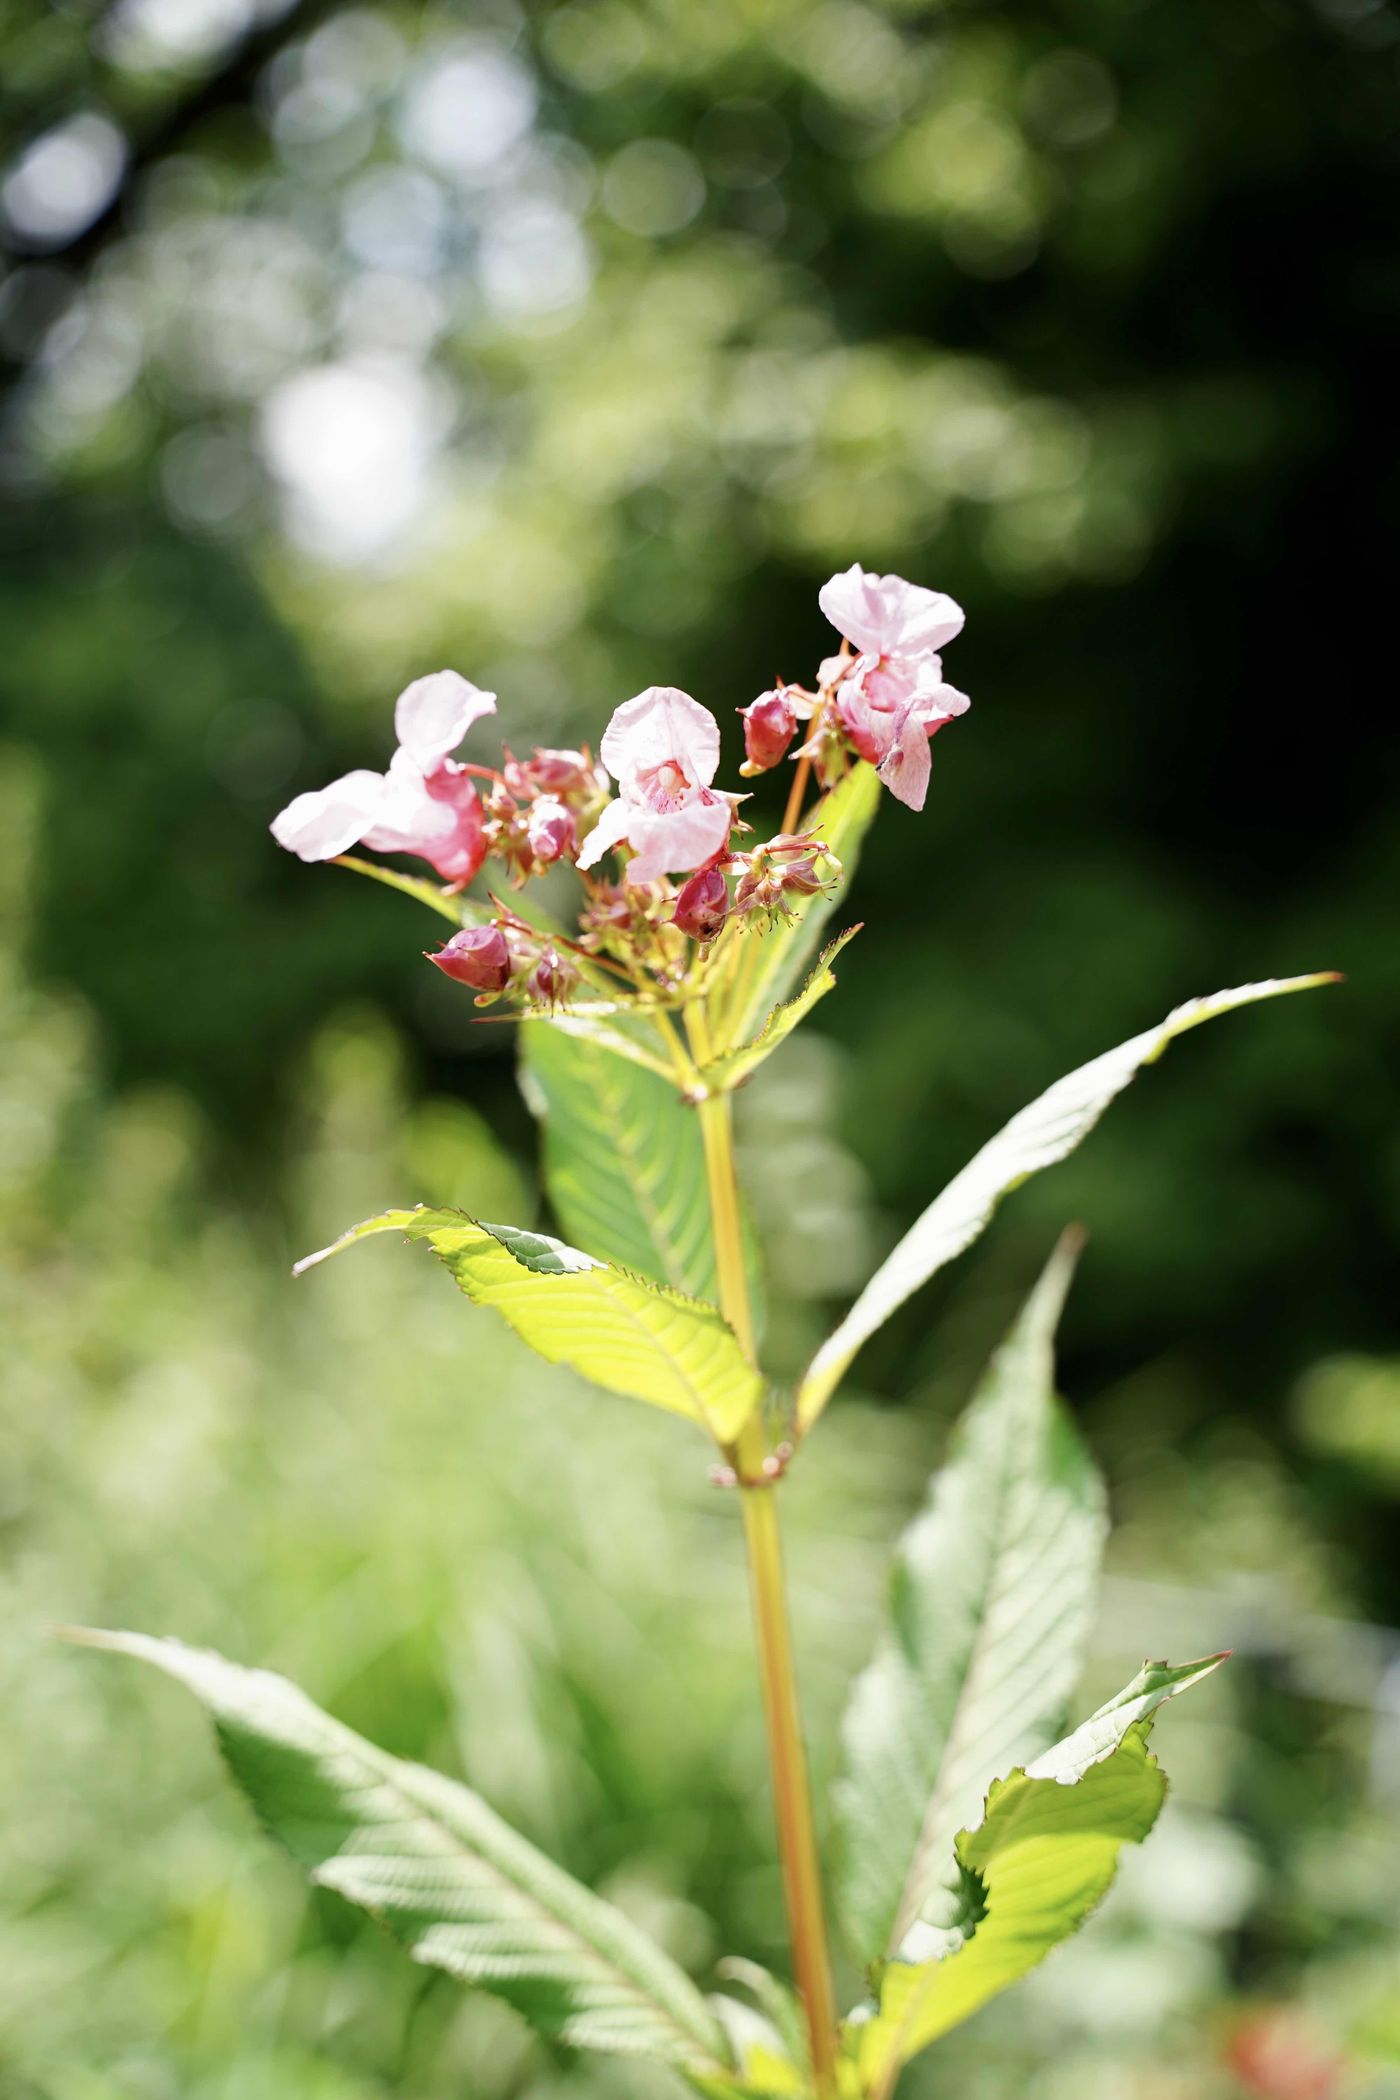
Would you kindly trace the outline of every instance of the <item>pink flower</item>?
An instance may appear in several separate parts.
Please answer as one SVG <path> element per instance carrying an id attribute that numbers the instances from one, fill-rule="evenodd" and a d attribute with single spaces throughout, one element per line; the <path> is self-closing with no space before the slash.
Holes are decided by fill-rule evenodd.
<path id="1" fill-rule="evenodd" d="M 930 774 L 929 742 L 936 730 L 968 708 L 968 697 L 944 681 L 939 649 L 961 631 L 965 615 L 949 596 L 909 584 L 899 577 L 869 575 L 857 565 L 829 580 L 818 596 L 824 613 L 860 654 L 843 669 L 838 659 L 822 665 L 823 683 L 836 674 L 834 713 L 858 753 L 875 765 L 893 794 L 913 809 L 923 808 Z"/>
<path id="2" fill-rule="evenodd" d="M 480 803 L 466 771 L 449 757 L 474 721 L 495 711 L 496 695 L 479 689 L 453 671 L 442 671 L 414 681 L 400 695 L 394 711 L 398 748 L 385 775 L 358 769 L 324 788 L 299 795 L 273 820 L 271 830 L 280 845 L 307 861 L 329 860 L 358 842 L 378 851 L 411 853 L 427 860 L 446 881 L 465 882 L 477 873 L 486 852 Z"/>
<path id="3" fill-rule="evenodd" d="M 466 928 L 450 937 L 440 950 L 428 956 L 446 975 L 482 993 L 498 993 L 504 989 L 511 975 L 512 961 L 505 934 L 499 926 L 492 924 L 487 926 Z"/>
<path id="4" fill-rule="evenodd" d="M 934 654 L 961 632 L 966 616 L 948 595 L 910 584 L 899 577 L 870 575 L 857 564 L 830 579 L 819 593 L 819 605 L 832 624 L 859 652 L 883 658 L 912 659 Z"/>
<path id="5" fill-rule="evenodd" d="M 834 693 L 835 715 L 859 755 L 874 764 L 895 797 L 917 811 L 924 806 L 931 769 L 928 745 L 936 730 L 969 708 L 969 698 L 943 680 L 940 659 L 935 655 L 913 663 L 893 663 L 871 656 L 856 657 Z"/>
<path id="6" fill-rule="evenodd" d="M 738 710 L 744 722 L 746 773 L 750 775 L 769 770 L 778 764 L 784 756 L 796 731 L 798 717 L 785 688 L 776 688 L 761 695 L 746 708 Z"/>
<path id="7" fill-rule="evenodd" d="M 710 790 L 720 753 L 719 728 L 713 716 L 683 691 L 669 687 L 652 687 L 616 709 L 600 746 L 602 759 L 618 785 L 619 796 L 606 806 L 578 855 L 579 868 L 593 867 L 607 851 L 625 842 L 634 850 L 624 878 L 630 885 L 701 867 L 726 845 L 733 816 L 732 798 Z"/>

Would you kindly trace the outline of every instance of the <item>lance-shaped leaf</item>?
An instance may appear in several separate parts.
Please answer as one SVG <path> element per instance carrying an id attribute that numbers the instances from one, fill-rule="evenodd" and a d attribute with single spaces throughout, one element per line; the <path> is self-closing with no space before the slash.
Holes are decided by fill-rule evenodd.
<path id="1" fill-rule="evenodd" d="M 271 1672 L 242 1668 L 211 1652 L 137 1634 L 79 1632 L 75 1639 L 151 1663 L 185 1685 L 210 1710 L 228 1766 L 261 1820 L 319 1885 L 378 1918 L 418 1961 L 503 1997 L 543 2033 L 578 2048 L 658 2058 L 687 2073 L 722 2076 L 732 2061 L 722 2030 L 689 1978 L 624 1915 L 586 1890 L 508 1826 L 474 1793 L 430 1769 L 391 1756 L 327 1715 L 293 1684 Z"/>
<path id="2" fill-rule="evenodd" d="M 729 1091 L 745 1082 L 827 993 L 834 989 L 837 981 L 831 966 L 844 947 L 862 929 L 859 922 L 843 932 L 825 948 L 797 995 L 775 1007 L 754 1040 L 701 1066 L 699 1075 L 712 1092 Z"/>
<path id="3" fill-rule="evenodd" d="M 391 1230 L 430 1243 L 467 1297 L 496 1311 L 546 1361 L 567 1364 L 601 1387 L 683 1414 L 707 1429 L 722 1446 L 731 1443 L 762 1397 L 762 1380 L 744 1355 L 733 1332 L 715 1308 L 595 1258 L 546 1235 L 478 1222 L 457 1211 L 420 1209 L 388 1211 L 353 1228 L 332 1245 L 296 1264 L 298 1274 L 365 1237 Z"/>
<path id="4" fill-rule="evenodd" d="M 545 1179 L 554 1212 L 571 1243 L 691 1296 L 715 1303 L 718 1295 L 702 1139 L 698 1117 L 670 1083 L 620 1059 L 594 1043 L 555 1028 L 543 1027 L 522 1032 L 520 1080 L 527 1102 L 542 1124 Z M 756 1257 L 750 1240 L 750 1292 L 757 1303 Z"/>
<path id="5" fill-rule="evenodd" d="M 1121 1847 L 1148 1835 L 1165 1797 L 1166 1779 L 1146 1746 L 1152 1715 L 1164 1700 L 1200 1681 L 1225 1659 L 1219 1656 L 1181 1667 L 1149 1663 L 1131 1685 L 1063 1743 L 991 1787 L 980 1827 L 959 1834 L 954 1854 L 962 1879 L 961 1933 L 937 1934 L 918 1927 L 898 1959 L 885 1966 L 874 2015 L 849 2023 L 845 2043 L 873 2100 L 885 2100 L 903 2064 L 1035 1967 L 1053 1947 L 1073 1933 L 1105 1894 L 1115 1874 Z M 939 1951 L 920 1959 L 919 1932 Z"/>
<path id="6" fill-rule="evenodd" d="M 888 1617 L 875 1657 L 855 1688 L 844 1726 L 844 1773 L 836 1799 L 842 1842 L 841 1904 L 854 1945 L 864 1961 L 896 1950 L 918 1918 L 942 1922 L 956 1832 L 974 1818 L 993 1778 L 1052 1742 L 1081 1671 L 1106 1531 L 1105 1498 L 1097 1469 L 1054 1390 L 1053 1335 L 1077 1254 L 1077 1241 L 1067 1234 L 988 1370 L 954 1435 L 947 1463 L 935 1477 L 928 1505 L 900 1541 L 892 1573 Z"/>
<path id="7" fill-rule="evenodd" d="M 1067 1075 L 1012 1119 L 943 1190 L 882 1264 L 844 1320 L 817 1352 L 798 1392 L 798 1421 L 804 1430 L 816 1419 L 860 1347 L 916 1289 L 969 1245 L 984 1229 L 1001 1197 L 1035 1173 L 1066 1158 L 1091 1131 L 1109 1104 L 1143 1066 L 1156 1060 L 1179 1034 L 1234 1008 L 1279 995 L 1338 981 L 1336 973 L 1319 974 L 1253 984 L 1183 1004 L 1159 1024 Z"/>
<path id="8" fill-rule="evenodd" d="M 809 828 L 840 862 L 841 877 L 827 890 L 789 900 L 789 909 L 770 926 L 751 919 L 731 918 L 717 946 L 714 972 L 729 971 L 730 996 L 712 1006 L 711 1023 L 715 1051 L 721 1055 L 752 1040 L 776 1005 L 793 993 L 827 923 L 845 893 L 856 866 L 861 842 L 878 804 L 881 786 L 873 768 L 861 762 L 821 799 Z"/>
<path id="9" fill-rule="evenodd" d="M 498 1017 L 503 1023 L 518 1023 L 527 1031 L 550 1030 L 587 1044 L 657 1076 L 673 1087 L 677 1084 L 673 1061 L 661 1036 L 644 1013 L 634 1012 L 621 1001 L 593 1001 L 560 1007 L 550 1011 L 528 1009 Z"/>

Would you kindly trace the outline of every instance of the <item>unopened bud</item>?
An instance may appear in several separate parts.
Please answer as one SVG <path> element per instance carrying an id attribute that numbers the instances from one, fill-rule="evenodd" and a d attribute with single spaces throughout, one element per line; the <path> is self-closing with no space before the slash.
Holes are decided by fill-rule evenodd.
<path id="1" fill-rule="evenodd" d="M 498 993 L 504 989 L 511 975 L 511 957 L 505 934 L 499 926 L 493 925 L 465 929 L 451 937 L 440 950 L 428 957 L 449 977 L 482 993 Z"/>
<path id="2" fill-rule="evenodd" d="M 572 855 L 576 848 L 577 836 L 574 816 L 555 795 L 541 795 L 530 807 L 526 820 L 526 831 L 529 844 L 537 860 L 547 864 Z"/>
<path id="3" fill-rule="evenodd" d="M 554 948 L 546 948 L 541 954 L 528 979 L 528 990 L 533 998 L 552 1009 L 567 996 L 575 980 L 575 971 Z"/>
<path id="4" fill-rule="evenodd" d="M 746 708 L 739 710 L 744 723 L 746 762 L 740 770 L 748 777 L 772 769 L 784 757 L 796 731 L 798 717 L 782 689 L 774 689 L 762 695 Z"/>
<path id="5" fill-rule="evenodd" d="M 681 932 L 699 941 L 711 941 L 719 931 L 729 911 L 729 893 L 724 875 L 717 866 L 700 869 L 686 881 L 677 898 L 672 921 Z"/>

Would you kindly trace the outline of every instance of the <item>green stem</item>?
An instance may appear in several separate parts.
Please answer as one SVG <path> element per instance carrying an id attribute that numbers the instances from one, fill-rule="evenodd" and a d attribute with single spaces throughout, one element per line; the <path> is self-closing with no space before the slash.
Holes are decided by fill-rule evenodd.
<path id="1" fill-rule="evenodd" d="M 834 2100 L 836 2089 L 837 2021 L 811 1794 L 798 1699 L 777 1512 L 776 1483 L 763 1479 L 764 1434 L 755 1416 L 729 1454 L 737 1472 L 750 1574 L 760 1683 L 768 1743 L 779 1852 L 795 1977 L 805 2014 L 817 2100 Z M 699 1106 L 712 1216 L 721 1308 L 751 1360 L 755 1353 L 734 1153 L 730 1095 L 706 1097 Z M 698 1056 L 704 1055 L 704 1022 L 699 1022 Z"/>

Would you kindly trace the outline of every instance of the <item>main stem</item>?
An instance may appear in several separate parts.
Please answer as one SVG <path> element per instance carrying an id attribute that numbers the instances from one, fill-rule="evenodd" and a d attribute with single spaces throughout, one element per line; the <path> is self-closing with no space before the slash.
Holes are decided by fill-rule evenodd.
<path id="1" fill-rule="evenodd" d="M 744 1429 L 732 1454 L 737 1472 L 751 1582 L 760 1683 L 767 1735 L 781 1869 L 795 1976 L 805 2012 L 814 2081 L 819 2100 L 834 2100 L 836 2089 L 837 2022 L 808 1769 L 799 1709 L 777 1513 L 776 1483 L 763 1480 L 764 1434 L 756 1416 Z M 729 1095 L 713 1095 L 699 1105 L 712 1216 L 721 1308 L 751 1360 L 756 1354 L 745 1263 Z"/>

